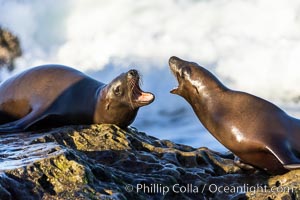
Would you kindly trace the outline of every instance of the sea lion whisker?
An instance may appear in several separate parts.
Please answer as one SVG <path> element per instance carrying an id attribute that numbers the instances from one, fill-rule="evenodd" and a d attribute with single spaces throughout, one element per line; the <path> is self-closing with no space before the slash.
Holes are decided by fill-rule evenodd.
<path id="1" fill-rule="evenodd" d="M 130 79 L 128 83 L 128 85 L 130 92 L 128 92 L 128 96 L 130 104 L 132 109 L 134 109 L 133 94 L 134 96 L 135 89 L 134 91 L 135 85 L 135 81 L 134 79 Z"/>

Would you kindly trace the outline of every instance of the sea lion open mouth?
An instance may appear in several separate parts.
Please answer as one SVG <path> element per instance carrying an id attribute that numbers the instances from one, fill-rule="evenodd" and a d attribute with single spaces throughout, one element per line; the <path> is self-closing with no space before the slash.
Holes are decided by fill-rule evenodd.
<path id="1" fill-rule="evenodd" d="M 169 60 L 169 64 L 171 71 L 176 78 L 178 83 L 178 86 L 174 87 L 170 92 L 170 93 L 175 94 L 177 94 L 180 86 L 181 73 L 179 68 L 178 67 L 177 63 L 179 59 L 180 58 L 178 58 L 174 56 L 172 56 Z"/>
<path id="2" fill-rule="evenodd" d="M 129 94 L 129 98 L 132 106 L 133 107 L 139 106 L 138 107 L 142 106 L 147 105 L 154 101 L 155 96 L 151 93 L 142 91 L 140 87 L 140 83 L 141 83 L 140 79 L 140 75 L 138 71 L 136 70 L 132 70 L 128 71 L 128 84 L 130 91 L 128 94 Z"/>

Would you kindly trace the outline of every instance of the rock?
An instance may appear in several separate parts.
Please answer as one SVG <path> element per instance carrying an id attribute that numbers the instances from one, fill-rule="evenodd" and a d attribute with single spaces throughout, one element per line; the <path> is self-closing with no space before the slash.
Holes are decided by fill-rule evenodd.
<path id="1" fill-rule="evenodd" d="M 115 125 L 104 125 L 80 126 L 71 126 L 54 129 L 42 132 L 32 132 L 2 135 L 0 139 L 1 143 L 0 150 L 0 199 L 85 199 L 202 199 L 299 199 L 300 170 L 296 170 L 280 176 L 271 177 L 263 172 L 256 172 L 244 171 L 234 164 L 234 156 L 230 153 L 223 154 L 204 148 L 194 148 L 155 138 L 131 128 L 125 131 Z"/>
<path id="2" fill-rule="evenodd" d="M 0 27 L 0 67 L 7 67 L 11 72 L 14 68 L 14 60 L 22 55 L 22 53 L 19 40 L 17 37 L 7 30 L 3 28 Z"/>

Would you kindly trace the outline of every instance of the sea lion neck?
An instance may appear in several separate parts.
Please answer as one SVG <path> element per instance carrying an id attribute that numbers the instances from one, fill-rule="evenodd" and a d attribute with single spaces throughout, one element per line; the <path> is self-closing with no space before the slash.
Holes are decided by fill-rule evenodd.
<path id="1" fill-rule="evenodd" d="M 215 120 L 214 117 L 216 115 L 210 115 L 210 113 L 214 113 L 223 106 L 223 97 L 226 96 L 227 90 L 223 88 L 219 89 L 218 87 L 216 90 L 215 88 L 213 93 L 212 90 L 203 90 L 197 94 L 192 95 L 185 98 L 190 104 L 191 105 L 193 109 L 199 111 L 196 114 L 198 118 L 207 129 L 209 130 L 212 128 L 208 126 L 211 126 Z"/>
<path id="2" fill-rule="evenodd" d="M 181 84 L 184 85 L 182 91 L 180 95 L 184 96 L 190 103 L 195 104 L 201 103 L 205 105 L 213 100 L 212 99 L 212 98 L 216 98 L 216 95 L 221 94 L 229 90 L 226 86 L 225 86 L 210 72 L 204 68 L 198 65 L 196 69 L 196 67 L 194 68 L 192 73 L 187 77 L 185 79 Z M 194 97 L 197 96 L 197 98 Z M 200 103 L 199 101 L 200 98 Z"/>
<path id="3" fill-rule="evenodd" d="M 224 106 L 223 99 L 228 93 L 229 89 L 225 86 L 210 72 L 204 68 L 200 66 L 193 66 L 191 76 L 186 77 L 183 83 L 182 94 L 179 94 L 182 96 L 189 102 L 193 109 L 199 111 L 196 114 L 199 119 L 206 128 L 210 131 L 214 128 L 214 123 L 216 119 L 214 118 L 218 113 L 219 110 L 223 110 L 222 107 Z M 211 113 L 217 113 L 215 116 L 215 114 L 211 115 Z"/>
<path id="4" fill-rule="evenodd" d="M 103 84 L 98 87 L 95 93 L 94 99 L 95 103 L 95 109 L 93 118 L 93 122 L 97 124 L 98 124 L 102 122 L 102 116 L 101 111 L 102 113 L 103 107 L 102 109 L 104 103 L 105 103 L 103 99 L 106 99 L 104 98 L 102 93 L 106 93 L 107 87 L 108 86 L 107 84 Z"/>

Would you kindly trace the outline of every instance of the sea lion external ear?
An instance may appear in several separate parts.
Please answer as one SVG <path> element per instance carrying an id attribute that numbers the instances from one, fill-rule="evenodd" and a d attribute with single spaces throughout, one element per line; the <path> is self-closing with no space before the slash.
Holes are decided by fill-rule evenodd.
<path id="1" fill-rule="evenodd" d="M 110 104 L 108 102 L 105 107 L 106 110 L 109 110 Z"/>
<path id="2" fill-rule="evenodd" d="M 198 88 L 195 86 L 193 86 L 195 89 L 198 95 L 199 93 L 200 95 Z"/>

